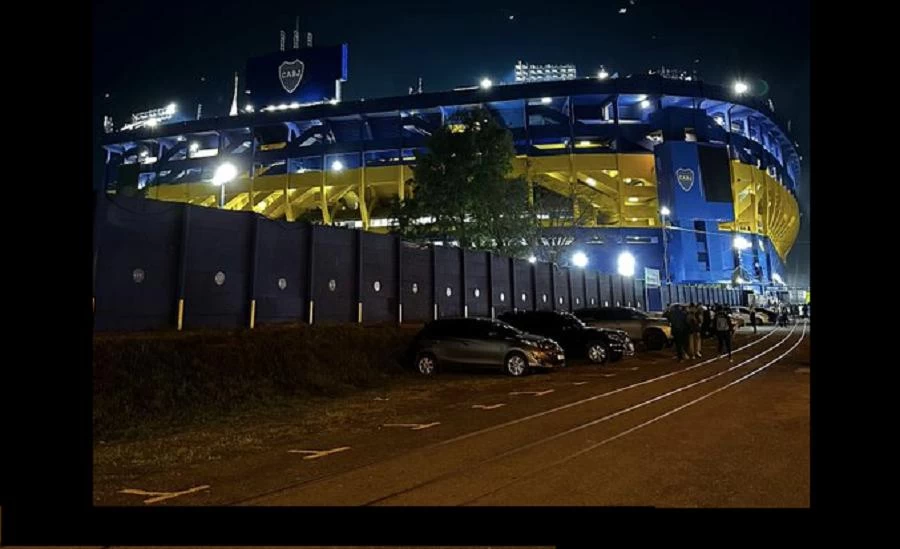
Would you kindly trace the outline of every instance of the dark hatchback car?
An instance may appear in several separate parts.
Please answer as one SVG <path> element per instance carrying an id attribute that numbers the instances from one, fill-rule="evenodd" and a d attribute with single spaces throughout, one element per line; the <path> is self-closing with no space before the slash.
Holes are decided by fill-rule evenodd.
<path id="1" fill-rule="evenodd" d="M 452 318 L 432 321 L 421 330 L 413 343 L 414 365 L 421 374 L 432 375 L 442 368 L 453 365 L 499 368 L 511 376 L 521 376 L 533 369 L 551 369 L 565 366 L 565 356 L 562 347 L 550 339 L 525 333 L 501 321 L 481 318 Z"/>
<path id="2" fill-rule="evenodd" d="M 615 361 L 634 354 L 634 344 L 624 331 L 589 327 L 571 313 L 550 311 L 520 311 L 503 313 L 499 319 L 523 331 L 552 338 L 561 345 L 569 357 L 586 357 L 594 363 L 603 363 L 608 360 Z"/>

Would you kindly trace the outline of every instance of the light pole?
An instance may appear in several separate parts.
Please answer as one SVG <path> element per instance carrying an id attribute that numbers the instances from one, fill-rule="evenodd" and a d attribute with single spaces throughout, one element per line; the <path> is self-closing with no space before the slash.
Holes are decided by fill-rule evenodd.
<path id="1" fill-rule="evenodd" d="M 224 162 L 215 171 L 212 181 L 213 185 L 220 186 L 219 208 L 223 210 L 225 202 L 225 185 L 231 181 L 234 180 L 238 173 L 237 168 L 229 162 Z"/>
<path id="2" fill-rule="evenodd" d="M 664 260 L 664 271 L 665 281 L 668 286 L 669 283 L 668 259 L 667 250 L 667 234 L 666 230 L 667 226 L 667 218 L 671 212 L 665 205 L 660 210 L 662 222 L 662 229 Z"/>

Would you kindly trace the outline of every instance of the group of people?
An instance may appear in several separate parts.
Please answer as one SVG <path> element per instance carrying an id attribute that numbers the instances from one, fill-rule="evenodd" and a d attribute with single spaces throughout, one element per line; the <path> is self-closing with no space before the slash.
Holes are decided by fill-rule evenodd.
<path id="1" fill-rule="evenodd" d="M 732 357 L 732 335 L 735 329 L 735 324 L 729 313 L 730 309 L 726 306 L 717 304 L 711 309 L 705 306 L 691 303 L 688 305 L 676 304 L 669 308 L 665 315 L 671 323 L 674 343 L 678 361 L 683 361 L 685 354 L 690 359 L 697 359 L 702 358 L 701 346 L 702 338 L 714 335 L 718 338 L 718 348 L 720 356 L 726 350 L 730 361 Z"/>
<path id="2" fill-rule="evenodd" d="M 790 322 L 791 318 L 809 318 L 809 304 L 804 305 L 802 304 L 780 304 L 775 309 L 777 313 L 777 325 L 783 327 L 787 326 Z"/>

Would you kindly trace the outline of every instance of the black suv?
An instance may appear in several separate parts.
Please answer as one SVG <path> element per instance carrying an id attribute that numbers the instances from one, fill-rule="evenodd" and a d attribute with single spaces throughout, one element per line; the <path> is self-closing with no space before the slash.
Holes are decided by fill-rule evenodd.
<path id="1" fill-rule="evenodd" d="M 502 367 L 504 372 L 512 376 L 522 376 L 534 368 L 556 368 L 565 366 L 564 351 L 557 343 L 547 338 L 525 333 L 501 321 L 482 318 L 450 318 L 432 321 L 425 326 L 416 337 L 412 347 L 415 367 L 422 375 L 433 375 L 439 369 L 453 364 L 490 367 Z"/>
<path id="2" fill-rule="evenodd" d="M 499 319 L 523 331 L 549 337 L 558 342 L 569 357 L 586 357 L 594 363 L 604 363 L 608 359 L 612 361 L 620 360 L 624 356 L 634 355 L 634 344 L 624 331 L 589 327 L 571 313 L 550 311 L 520 311 L 503 313 Z"/>

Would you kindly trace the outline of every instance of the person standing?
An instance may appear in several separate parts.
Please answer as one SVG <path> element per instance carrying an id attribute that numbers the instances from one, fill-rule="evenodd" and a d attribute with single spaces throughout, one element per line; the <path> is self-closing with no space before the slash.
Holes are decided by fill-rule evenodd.
<path id="1" fill-rule="evenodd" d="M 702 309 L 702 314 L 703 320 L 701 329 L 701 333 L 703 338 L 711 337 L 713 332 L 712 327 L 712 314 L 709 306 L 704 306 Z"/>
<path id="2" fill-rule="evenodd" d="M 756 310 L 755 305 L 751 305 L 749 309 L 750 321 L 755 335 L 757 333 L 757 329 Z"/>
<path id="3" fill-rule="evenodd" d="M 723 353 L 723 349 L 727 350 L 729 361 L 732 361 L 732 352 L 731 338 L 734 327 L 733 321 L 729 315 L 727 309 L 723 307 L 716 311 L 716 314 L 714 322 L 718 341 L 718 349 L 720 357 Z"/>
<path id="4" fill-rule="evenodd" d="M 677 358 L 679 362 L 683 360 L 687 341 L 687 321 L 685 312 L 681 304 L 676 304 L 670 308 L 668 316 L 672 329 L 674 344 L 676 348 Z"/>
<path id="5" fill-rule="evenodd" d="M 692 307 L 689 325 L 690 329 L 689 337 L 690 341 L 689 345 L 692 351 L 693 358 L 696 359 L 702 358 L 701 347 L 702 310 L 699 304 Z"/>

